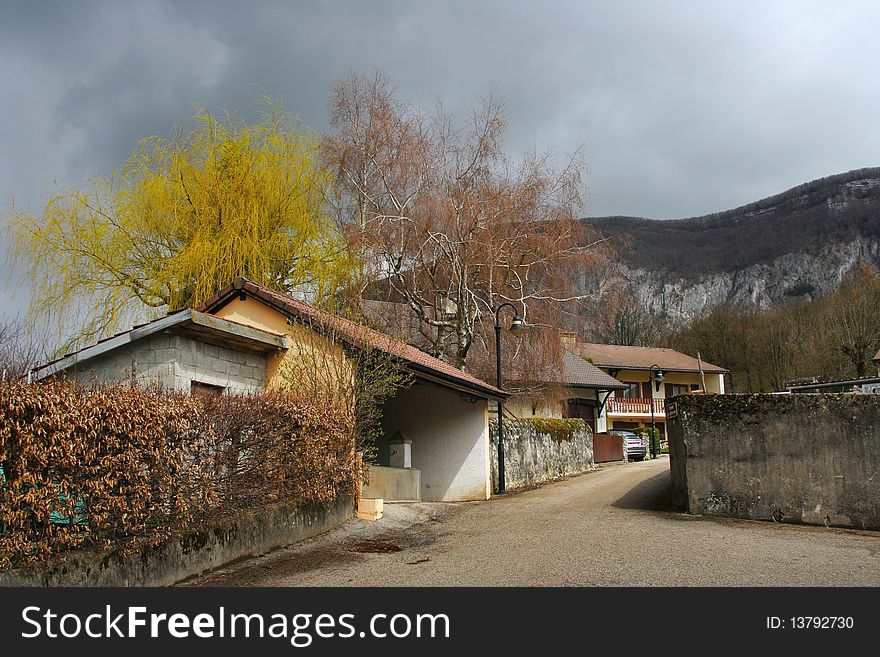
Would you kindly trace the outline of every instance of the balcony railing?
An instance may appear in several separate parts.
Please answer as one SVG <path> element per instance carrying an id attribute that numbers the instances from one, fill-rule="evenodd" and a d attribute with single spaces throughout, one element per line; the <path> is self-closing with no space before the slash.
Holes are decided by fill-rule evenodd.
<path id="1" fill-rule="evenodd" d="M 650 415 L 652 400 L 654 405 L 654 414 L 662 416 L 665 415 L 665 400 L 661 398 L 650 399 L 644 398 L 623 398 L 613 397 L 608 399 L 607 404 L 607 412 L 610 414 L 641 414 Z"/>

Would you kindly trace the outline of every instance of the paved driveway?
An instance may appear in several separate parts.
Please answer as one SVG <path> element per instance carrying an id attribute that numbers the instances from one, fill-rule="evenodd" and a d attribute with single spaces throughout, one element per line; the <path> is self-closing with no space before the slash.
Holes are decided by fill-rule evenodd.
<path id="1" fill-rule="evenodd" d="M 422 586 L 514 585 L 717 586 L 803 585 L 880 586 L 880 533 L 731 520 L 712 520 L 669 511 L 666 506 L 670 488 L 668 460 L 604 466 L 597 471 L 531 490 L 477 503 L 386 505 L 385 519 L 375 522 L 355 521 L 324 535 L 185 583 L 190 586 L 328 586 L 371 585 Z M 392 552 L 359 552 L 363 549 L 396 550 Z"/>

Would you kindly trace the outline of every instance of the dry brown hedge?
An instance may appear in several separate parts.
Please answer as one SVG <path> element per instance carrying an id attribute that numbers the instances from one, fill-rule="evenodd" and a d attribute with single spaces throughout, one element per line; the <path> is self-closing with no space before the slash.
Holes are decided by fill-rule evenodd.
<path id="1" fill-rule="evenodd" d="M 31 563 L 55 553 L 85 545 L 126 548 L 134 539 L 157 543 L 175 530 L 193 526 L 210 514 L 234 513 L 238 508 L 283 500 L 323 502 L 352 491 L 356 467 L 351 420 L 343 409 L 281 395 L 226 396 L 206 400 L 122 386 L 85 388 L 70 382 L 30 384 L 0 382 L 0 461 L 4 474 L 0 482 L 0 569 Z"/>

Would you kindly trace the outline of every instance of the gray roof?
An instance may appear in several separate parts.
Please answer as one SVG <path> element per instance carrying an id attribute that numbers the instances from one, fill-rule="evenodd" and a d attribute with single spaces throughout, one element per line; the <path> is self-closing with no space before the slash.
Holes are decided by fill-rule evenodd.
<path id="1" fill-rule="evenodd" d="M 607 390 L 622 390 L 627 388 L 628 386 L 603 371 L 580 356 L 564 348 L 560 368 L 547 368 L 539 378 L 543 383 L 555 383 L 579 387 L 586 387 Z"/>

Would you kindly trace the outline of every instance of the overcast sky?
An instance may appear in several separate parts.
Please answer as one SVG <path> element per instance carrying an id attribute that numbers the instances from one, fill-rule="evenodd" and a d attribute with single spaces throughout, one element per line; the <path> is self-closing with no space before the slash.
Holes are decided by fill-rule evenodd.
<path id="1" fill-rule="evenodd" d="M 880 88 L 878 84 L 880 3 L 871 1 L 638 2 L 634 1 L 424 1 L 414 0 L 245 2 L 148 0 L 91 2 L 0 0 L 0 202 L 38 211 L 56 184 L 81 185 L 85 177 L 109 174 L 122 163 L 140 137 L 167 134 L 174 123 L 190 117 L 194 102 L 247 114 L 262 88 L 316 130 L 326 129 L 329 85 L 352 70 L 381 69 L 396 83 L 403 99 L 432 103 L 441 100 L 452 113 L 465 114 L 492 90 L 503 99 L 509 124 L 507 149 L 513 156 L 529 148 L 551 151 L 562 160 L 581 146 L 589 168 L 585 191 L 590 215 L 621 214 L 668 218 L 692 216 L 742 205 L 812 179 L 880 163 Z"/>

